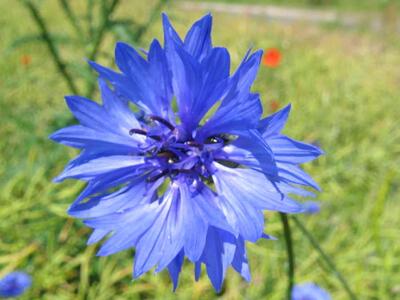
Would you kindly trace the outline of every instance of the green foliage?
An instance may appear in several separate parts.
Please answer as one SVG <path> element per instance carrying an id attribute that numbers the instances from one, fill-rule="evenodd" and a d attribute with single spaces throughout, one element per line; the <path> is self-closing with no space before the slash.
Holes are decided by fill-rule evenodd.
<path id="1" fill-rule="evenodd" d="M 75 12 L 83 8 L 79 7 L 72 8 L 71 2 L 65 0 L 59 0 L 59 10 L 63 11 L 66 21 L 74 30 L 73 34 L 69 35 L 61 39 L 58 34 L 52 33 L 49 25 L 45 18 L 43 18 L 36 0 L 19 0 L 29 12 L 35 24 L 38 28 L 40 34 L 30 34 L 19 38 L 14 41 L 11 46 L 12 49 L 25 43 L 34 42 L 43 42 L 47 47 L 51 57 L 61 75 L 73 94 L 79 94 L 76 81 L 79 80 L 79 76 L 72 74 L 70 68 L 63 58 L 59 50 L 59 42 L 62 41 L 72 44 L 74 50 L 83 50 L 82 55 L 90 60 L 95 60 L 98 56 L 101 45 L 107 34 L 113 32 L 117 38 L 122 38 L 133 44 L 139 43 L 143 35 L 154 21 L 155 16 L 159 14 L 163 6 L 168 0 L 159 0 L 152 8 L 146 21 L 141 24 L 124 19 L 112 18 L 112 15 L 119 5 L 120 0 L 102 0 L 95 2 L 92 0 L 86 0 L 86 14 L 81 16 Z M 97 82 L 90 77 L 84 76 L 86 80 L 86 86 L 85 95 L 90 98 L 93 94 Z M 76 74 L 88 73 L 82 70 Z"/>
<path id="2" fill-rule="evenodd" d="M 331 8 L 342 10 L 380 10 L 385 8 L 389 5 L 395 4 L 398 0 L 331 0 L 221 0 L 217 1 L 209 0 L 203 0 L 210 2 L 223 2 L 239 4 L 253 4 L 268 5 L 289 6 L 302 7 L 324 9 L 333 9 Z"/>
<path id="3" fill-rule="evenodd" d="M 400 45 L 397 37 L 388 32 L 372 33 L 297 24 L 274 24 L 248 18 L 215 14 L 214 43 L 229 47 L 233 64 L 237 65 L 249 46 L 256 48 L 278 47 L 283 55 L 282 64 L 276 69 L 261 68 L 254 90 L 261 92 L 266 114 L 271 112 L 272 99 L 282 105 L 292 102 L 293 108 L 286 132 L 295 138 L 319 143 L 327 154 L 305 168 L 320 184 L 324 191 L 317 196 L 322 203 L 322 213 L 311 216 L 298 216 L 334 261 L 360 299 L 397 299 L 400 295 L 400 245 L 397 241 L 400 211 L 399 196 L 400 130 L 398 124 L 399 116 Z M 234 272 L 228 272 L 225 288 L 220 296 L 215 295 L 206 276 L 195 284 L 191 265 L 186 263 L 177 292 L 173 295 L 168 275 L 164 272 L 158 275 L 148 274 L 132 282 L 132 252 L 128 251 L 105 258 L 95 257 L 97 246 L 86 247 L 85 243 L 90 231 L 79 222 L 68 217 L 64 211 L 84 185 L 73 181 L 55 184 L 50 181 L 77 152 L 48 141 L 47 137 L 52 131 L 63 126 L 71 117 L 62 97 L 71 92 L 61 79 L 44 43 L 22 43 L 11 51 L 12 44 L 22 37 L 34 36 L 38 31 L 27 10 L 16 1 L 2 1 L 0 21 L 0 46 L 2 58 L 0 62 L 0 276 L 14 269 L 26 269 L 33 277 L 33 287 L 21 299 L 221 299 L 283 299 L 285 294 L 287 261 L 283 234 L 278 213 L 267 213 L 267 232 L 277 237 L 279 241 L 263 241 L 249 246 L 253 280 L 249 286 Z M 349 299 L 340 283 L 297 227 L 291 223 L 297 267 L 295 277 L 296 282 L 314 281 L 331 292 L 334 299 Z M 56 40 L 57 47 L 81 91 L 88 79 L 96 77 L 85 68 L 85 49 L 74 43 L 63 44 Z M 40 11 L 50 30 L 51 36 L 74 36 L 77 29 L 69 23 L 58 1 L 39 1 Z M 157 5 L 158 1 L 150 0 L 144 4 L 140 1 L 122 1 L 113 14 L 112 20 L 134 20 L 139 24 L 145 24 L 150 5 Z M 98 23 L 97 14 L 89 13 L 86 6 L 98 5 L 99 1 L 68 1 L 79 19 L 84 17 L 81 27 L 85 32 L 84 22 Z M 181 33 L 200 13 L 182 13 L 174 6 L 165 8 Z M 115 41 L 115 34 L 107 34 L 100 46 L 97 59 L 102 63 L 110 64 Z M 140 46 L 146 48 L 153 36 L 162 39 L 160 18 L 156 17 L 155 21 L 142 36 Z M 30 56 L 31 62 L 23 61 L 22 56 Z"/>

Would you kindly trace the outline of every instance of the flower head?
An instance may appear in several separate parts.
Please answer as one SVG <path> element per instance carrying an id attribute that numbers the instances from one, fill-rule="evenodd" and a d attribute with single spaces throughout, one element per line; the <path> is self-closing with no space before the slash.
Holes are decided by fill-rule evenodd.
<path id="1" fill-rule="evenodd" d="M 27 274 L 23 272 L 12 272 L 7 275 L 1 279 L 0 280 L 0 297 L 5 297 L 3 298 L 11 297 L 15 297 L 20 295 L 25 292 L 26 289 L 30 287 L 32 282 L 31 277 Z"/>
<path id="2" fill-rule="evenodd" d="M 282 58 L 282 54 L 281 53 L 278 49 L 274 48 L 271 48 L 266 50 L 263 56 L 262 63 L 267 67 L 273 68 L 278 67 L 280 63 Z"/>
<path id="3" fill-rule="evenodd" d="M 305 283 L 303 284 L 295 285 L 292 291 L 292 300 L 330 300 L 331 298 L 328 292 L 323 289 L 314 283 Z"/>
<path id="4" fill-rule="evenodd" d="M 59 130 L 51 136 L 53 140 L 82 150 L 81 154 L 69 164 L 56 181 L 72 178 L 87 181 L 87 186 L 70 207 L 69 214 L 83 219 L 86 225 L 94 229 L 88 243 L 93 243 L 109 236 L 97 255 L 108 255 L 130 248 L 135 247 L 134 278 L 156 266 L 156 273 L 168 267 L 175 289 L 185 256 L 195 264 L 195 277 L 199 278 L 202 264 L 206 266 L 207 273 L 216 290 L 220 291 L 227 268 L 231 266 L 248 281 L 250 276 L 245 246 L 246 241 L 254 242 L 265 237 L 263 210 L 297 213 L 303 211 L 303 206 L 290 198 L 289 194 L 313 195 L 299 186 L 318 187 L 314 181 L 297 166 L 322 154 L 317 147 L 296 141 L 280 133 L 288 117 L 290 106 L 260 121 L 262 110 L 259 94 L 250 92 L 263 52 L 247 53 L 237 70 L 231 74 L 229 52 L 224 48 L 211 46 L 211 15 L 207 15 L 194 24 L 182 41 L 171 25 L 166 15 L 163 15 L 164 47 L 156 39 L 152 42 L 149 50 L 144 57 L 126 43 L 118 43 L 115 51 L 116 63 L 121 72 L 114 71 L 90 61 L 90 65 L 100 74 L 99 84 L 103 106 L 79 96 L 66 97 L 67 105 L 81 124 Z M 128 101 L 136 107 L 136 112 L 131 111 Z"/>
<path id="5" fill-rule="evenodd" d="M 272 112 L 276 112 L 279 108 L 280 107 L 280 103 L 276 100 L 271 100 L 269 107 Z"/>
<path id="6" fill-rule="evenodd" d="M 32 57 L 30 55 L 26 54 L 25 54 L 20 57 L 20 61 L 21 65 L 26 66 L 30 65 L 32 60 Z"/>
<path id="7" fill-rule="evenodd" d="M 304 203 L 304 213 L 309 214 L 316 214 L 320 212 L 321 208 L 320 203 L 313 201 L 308 201 Z"/>

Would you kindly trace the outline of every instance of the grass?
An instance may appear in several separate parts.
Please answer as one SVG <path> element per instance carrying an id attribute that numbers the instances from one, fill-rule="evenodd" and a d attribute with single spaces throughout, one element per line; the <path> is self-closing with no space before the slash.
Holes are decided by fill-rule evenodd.
<path id="1" fill-rule="evenodd" d="M 217 0 L 219 1 L 211 0 L 204 0 L 204 2 L 222 2 L 240 4 L 253 4 L 270 5 L 287 6 L 291 6 L 305 8 L 332 9 L 332 8 L 340 10 L 368 10 L 366 11 L 375 10 L 381 10 L 386 8 L 391 5 L 395 5 L 397 1 L 395 0 L 365 0 L 361 1 L 355 0 Z"/>
<path id="2" fill-rule="evenodd" d="M 214 14 L 214 43 L 228 47 L 235 67 L 251 44 L 255 48 L 279 47 L 283 54 L 282 65 L 276 69 L 261 68 L 254 90 L 261 92 L 266 114 L 270 112 L 271 100 L 277 100 L 282 106 L 291 101 L 293 109 L 285 132 L 298 139 L 319 143 L 326 152 L 326 156 L 304 167 L 320 184 L 324 191 L 317 196 L 323 207 L 321 214 L 299 217 L 313 233 L 327 253 L 332 257 L 360 299 L 394 299 L 400 296 L 400 247 L 398 235 L 400 209 L 399 196 L 400 130 L 398 124 L 399 117 L 400 43 L 389 31 L 376 34 L 360 31 L 345 31 L 341 28 L 308 26 L 304 24 L 285 25 L 218 14 Z M 22 269 L 33 275 L 33 287 L 21 299 L 262 299 L 281 300 L 285 296 L 287 260 L 279 214 L 266 212 L 268 233 L 279 237 L 278 241 L 262 241 L 249 247 L 253 281 L 248 285 L 233 271 L 228 272 L 225 286 L 221 295 L 215 295 L 205 275 L 198 283 L 194 282 L 192 265 L 185 264 L 178 291 L 174 294 L 167 273 L 149 274 L 131 282 L 132 254 L 129 250 L 104 259 L 95 256 L 97 246 L 85 247 L 89 231 L 78 221 L 67 217 L 65 210 L 82 187 L 81 183 L 70 181 L 55 185 L 50 181 L 77 152 L 49 142 L 47 136 L 71 118 L 62 97 L 69 92 L 57 72 L 44 46 L 39 44 L 27 44 L 11 51 L 9 47 L 16 37 L 36 31 L 26 11 L 15 1 L 2 1 L 0 11 L 8 11 L 0 16 L 0 27 L 2 59 L 0 63 L 0 190 L 0 276 L 14 269 Z M 335 299 L 348 299 L 343 289 L 296 227 L 292 227 L 297 266 L 296 282 L 313 281 L 327 289 Z M 74 30 L 64 23 L 62 13 L 54 1 L 42 1 L 42 9 L 53 31 L 64 33 Z M 181 33 L 200 13 L 183 13 L 173 6 L 166 10 Z M 130 18 L 143 16 L 146 8 L 125 0 L 116 14 Z M 63 55 L 76 64 L 84 64 L 81 50 L 66 45 L 62 47 Z M 145 38 L 144 45 L 148 45 L 152 36 L 162 38 L 160 19 Z M 111 37 L 103 44 L 102 53 L 112 53 L 114 41 Z M 20 64 L 22 55 L 29 55 L 33 61 L 28 65 Z M 100 62 L 109 63 L 109 58 L 104 55 L 99 58 Z M 73 76 L 83 76 L 76 71 Z"/>

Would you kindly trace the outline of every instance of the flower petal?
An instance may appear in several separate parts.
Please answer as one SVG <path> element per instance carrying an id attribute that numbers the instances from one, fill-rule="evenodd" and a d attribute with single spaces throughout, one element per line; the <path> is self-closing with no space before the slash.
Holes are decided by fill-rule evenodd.
<path id="1" fill-rule="evenodd" d="M 178 191 L 176 187 L 172 187 L 165 194 L 161 204 L 162 208 L 160 214 L 146 233 L 142 235 L 137 244 L 136 248 L 134 272 L 134 277 L 138 277 L 158 263 L 157 272 L 160 271 L 167 266 L 172 261 L 182 248 L 184 243 L 183 225 L 181 212 L 182 208 L 181 202 Z"/>
<path id="2" fill-rule="evenodd" d="M 67 213 L 77 218 L 92 218 L 116 212 L 122 210 L 132 208 L 141 203 L 149 196 L 147 193 L 149 186 L 146 182 L 145 178 L 141 176 L 130 182 L 129 185 L 113 193 L 103 196 L 93 198 L 88 201 L 70 208 Z"/>
<path id="3" fill-rule="evenodd" d="M 96 147 L 97 150 L 111 148 L 115 150 L 119 150 L 122 153 L 136 152 L 139 140 L 134 137 L 130 137 L 127 133 L 127 136 L 123 136 L 107 132 L 103 132 L 79 125 L 73 125 L 59 130 L 50 135 L 49 138 L 59 143 L 76 148 L 83 148 Z"/>
<path id="4" fill-rule="evenodd" d="M 248 282 L 252 281 L 251 280 L 251 276 L 249 267 L 249 263 L 247 257 L 245 245 L 244 241 L 242 237 L 237 238 L 237 244 L 235 254 L 232 263 L 232 267 Z"/>
<path id="5" fill-rule="evenodd" d="M 307 162 L 312 160 L 323 154 L 323 153 L 318 147 L 308 144 L 296 141 L 288 137 L 283 135 L 278 136 L 274 137 L 267 140 L 268 145 L 270 146 L 274 153 L 275 158 L 277 162 L 282 162 L 286 163 L 299 164 Z"/>
<path id="6" fill-rule="evenodd" d="M 208 226 L 206 222 L 203 218 L 196 204 L 197 200 L 196 198 L 193 198 L 186 184 L 180 184 L 180 191 L 182 210 L 182 216 L 185 230 L 183 234 L 184 234 L 184 247 L 185 253 L 189 259 L 193 262 L 197 261 L 200 257 L 203 251 L 206 240 L 206 235 Z"/>
<path id="7" fill-rule="evenodd" d="M 99 256 L 107 256 L 135 246 L 142 235 L 147 233 L 154 225 L 162 213 L 162 209 L 157 203 L 152 205 L 147 204 L 135 207 L 129 211 L 114 214 L 85 221 L 87 225 L 102 229 L 103 228 L 111 229 L 115 232 L 101 247 L 97 254 Z M 117 221 L 113 223 L 113 217 Z"/>
<path id="8" fill-rule="evenodd" d="M 235 98 L 228 102 L 222 102 L 220 106 L 215 113 L 199 130 L 200 136 L 204 138 L 224 133 L 230 133 L 234 134 L 238 131 L 242 131 L 252 129 L 254 129 L 257 125 L 258 120 L 262 112 L 262 107 L 258 94 L 237 94 Z"/>
<path id="9" fill-rule="evenodd" d="M 278 171 L 274 157 L 274 154 L 268 144 L 263 139 L 261 135 L 256 129 L 241 132 L 237 139 L 223 148 L 223 152 L 216 156 L 216 158 L 225 159 L 241 164 L 264 173 L 274 178 L 278 175 Z"/>
<path id="10" fill-rule="evenodd" d="M 224 198 L 231 202 L 232 206 L 239 207 L 250 204 L 260 209 L 263 209 L 288 213 L 297 213 L 302 211 L 302 206 L 293 200 L 283 195 L 278 191 L 276 186 L 261 173 L 250 169 L 238 168 L 229 168 L 214 162 L 214 166 L 217 170 L 213 176 L 216 186 L 218 194 L 224 196 Z M 243 216 L 243 222 L 245 222 L 245 216 Z M 252 220 L 248 216 L 248 220 Z M 243 235 L 246 240 L 248 238 Z"/>
<path id="11" fill-rule="evenodd" d="M 172 281 L 173 283 L 173 291 L 175 292 L 176 289 L 178 285 L 179 275 L 181 271 L 184 259 L 184 252 L 182 251 L 181 250 L 178 254 L 172 261 L 168 266 L 168 270 Z"/>
<path id="12" fill-rule="evenodd" d="M 212 48 L 211 37 L 212 17 L 209 13 L 199 20 L 195 22 L 187 34 L 184 41 L 184 46 L 187 51 L 195 58 L 199 61 L 206 57 L 209 52 Z"/>
<path id="13" fill-rule="evenodd" d="M 208 231 L 207 241 L 202 258 L 202 262 L 204 262 L 206 266 L 208 276 L 216 291 L 220 292 L 226 272 L 227 268 L 231 263 L 234 257 L 236 246 L 235 240 L 234 236 L 224 231 L 220 230 L 210 227 Z"/>
<path id="14" fill-rule="evenodd" d="M 309 175 L 296 165 L 285 163 L 277 163 L 277 164 L 279 171 L 279 176 L 284 180 L 291 183 L 309 186 L 319 191 L 321 190 L 317 183 L 312 179 L 310 175 Z"/>
<path id="15" fill-rule="evenodd" d="M 291 105 L 290 104 L 286 106 L 286 107 L 279 111 L 261 120 L 259 123 L 258 129 L 262 134 L 264 138 L 279 134 L 285 125 L 291 109 Z"/>
<path id="16" fill-rule="evenodd" d="M 111 172 L 124 171 L 128 170 L 132 170 L 132 173 L 136 169 L 145 165 L 145 161 L 144 157 L 136 156 L 130 156 L 117 155 L 113 156 L 103 157 L 97 158 L 82 164 L 65 170 L 64 172 L 54 179 L 57 182 L 61 181 L 67 178 L 72 178 L 84 180 L 89 180 L 97 176 L 104 175 Z"/>
<path id="17" fill-rule="evenodd" d="M 109 230 L 95 229 L 94 229 L 87 242 L 87 245 L 91 245 L 98 242 L 99 241 L 105 237 L 109 232 Z"/>

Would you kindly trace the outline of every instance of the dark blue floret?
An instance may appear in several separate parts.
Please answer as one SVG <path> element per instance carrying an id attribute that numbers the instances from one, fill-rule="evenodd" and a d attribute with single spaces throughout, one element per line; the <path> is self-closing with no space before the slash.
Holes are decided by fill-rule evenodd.
<path id="1" fill-rule="evenodd" d="M 13 272 L 8 274 L 0 280 L 0 297 L 8 298 L 9 297 L 16 297 L 24 293 L 26 289 L 28 289 L 31 285 L 32 281 L 31 277 L 27 274 L 26 273 L 17 271 L 18 272 Z"/>
<path id="2" fill-rule="evenodd" d="M 292 293 L 292 297 L 291 300 L 305 300 L 303 299 L 312 300 L 330 300 L 332 299 L 328 292 L 316 284 L 314 283 L 302 283 L 304 284 L 299 284 L 294 286 Z"/>
<path id="3" fill-rule="evenodd" d="M 292 213 L 304 212 L 304 206 L 291 198 L 292 195 L 313 196 L 305 187 L 319 188 L 316 183 L 297 165 L 317 158 L 322 153 L 317 147 L 296 141 L 280 133 L 288 117 L 290 106 L 264 119 L 259 95 L 251 91 L 262 55 L 262 51 L 248 52 L 236 71 L 230 72 L 230 56 L 225 48 L 213 46 L 211 40 L 211 15 L 207 15 L 196 22 L 182 40 L 171 25 L 166 15 L 163 15 L 164 47 L 155 39 L 151 44 L 149 51 L 144 55 L 125 43 L 117 43 L 115 54 L 118 72 L 92 62 L 89 63 L 98 73 L 102 104 L 77 96 L 66 96 L 67 105 L 80 123 L 55 132 L 50 138 L 58 142 L 81 150 L 80 155 L 69 163 L 55 181 L 71 178 L 87 181 L 87 186 L 70 206 L 69 215 L 83 219 L 87 226 L 94 229 L 87 244 L 95 243 L 107 237 L 97 255 L 108 255 L 130 248 L 136 248 L 133 276 L 137 277 L 155 267 L 157 272 L 168 269 L 175 289 L 185 257 L 195 265 L 195 277 L 199 278 L 202 264 L 217 292 L 221 289 L 227 268 L 231 265 L 246 281 L 251 280 L 245 245 L 246 241 L 255 242 L 261 238 L 270 238 L 264 232 L 264 210 Z"/>

